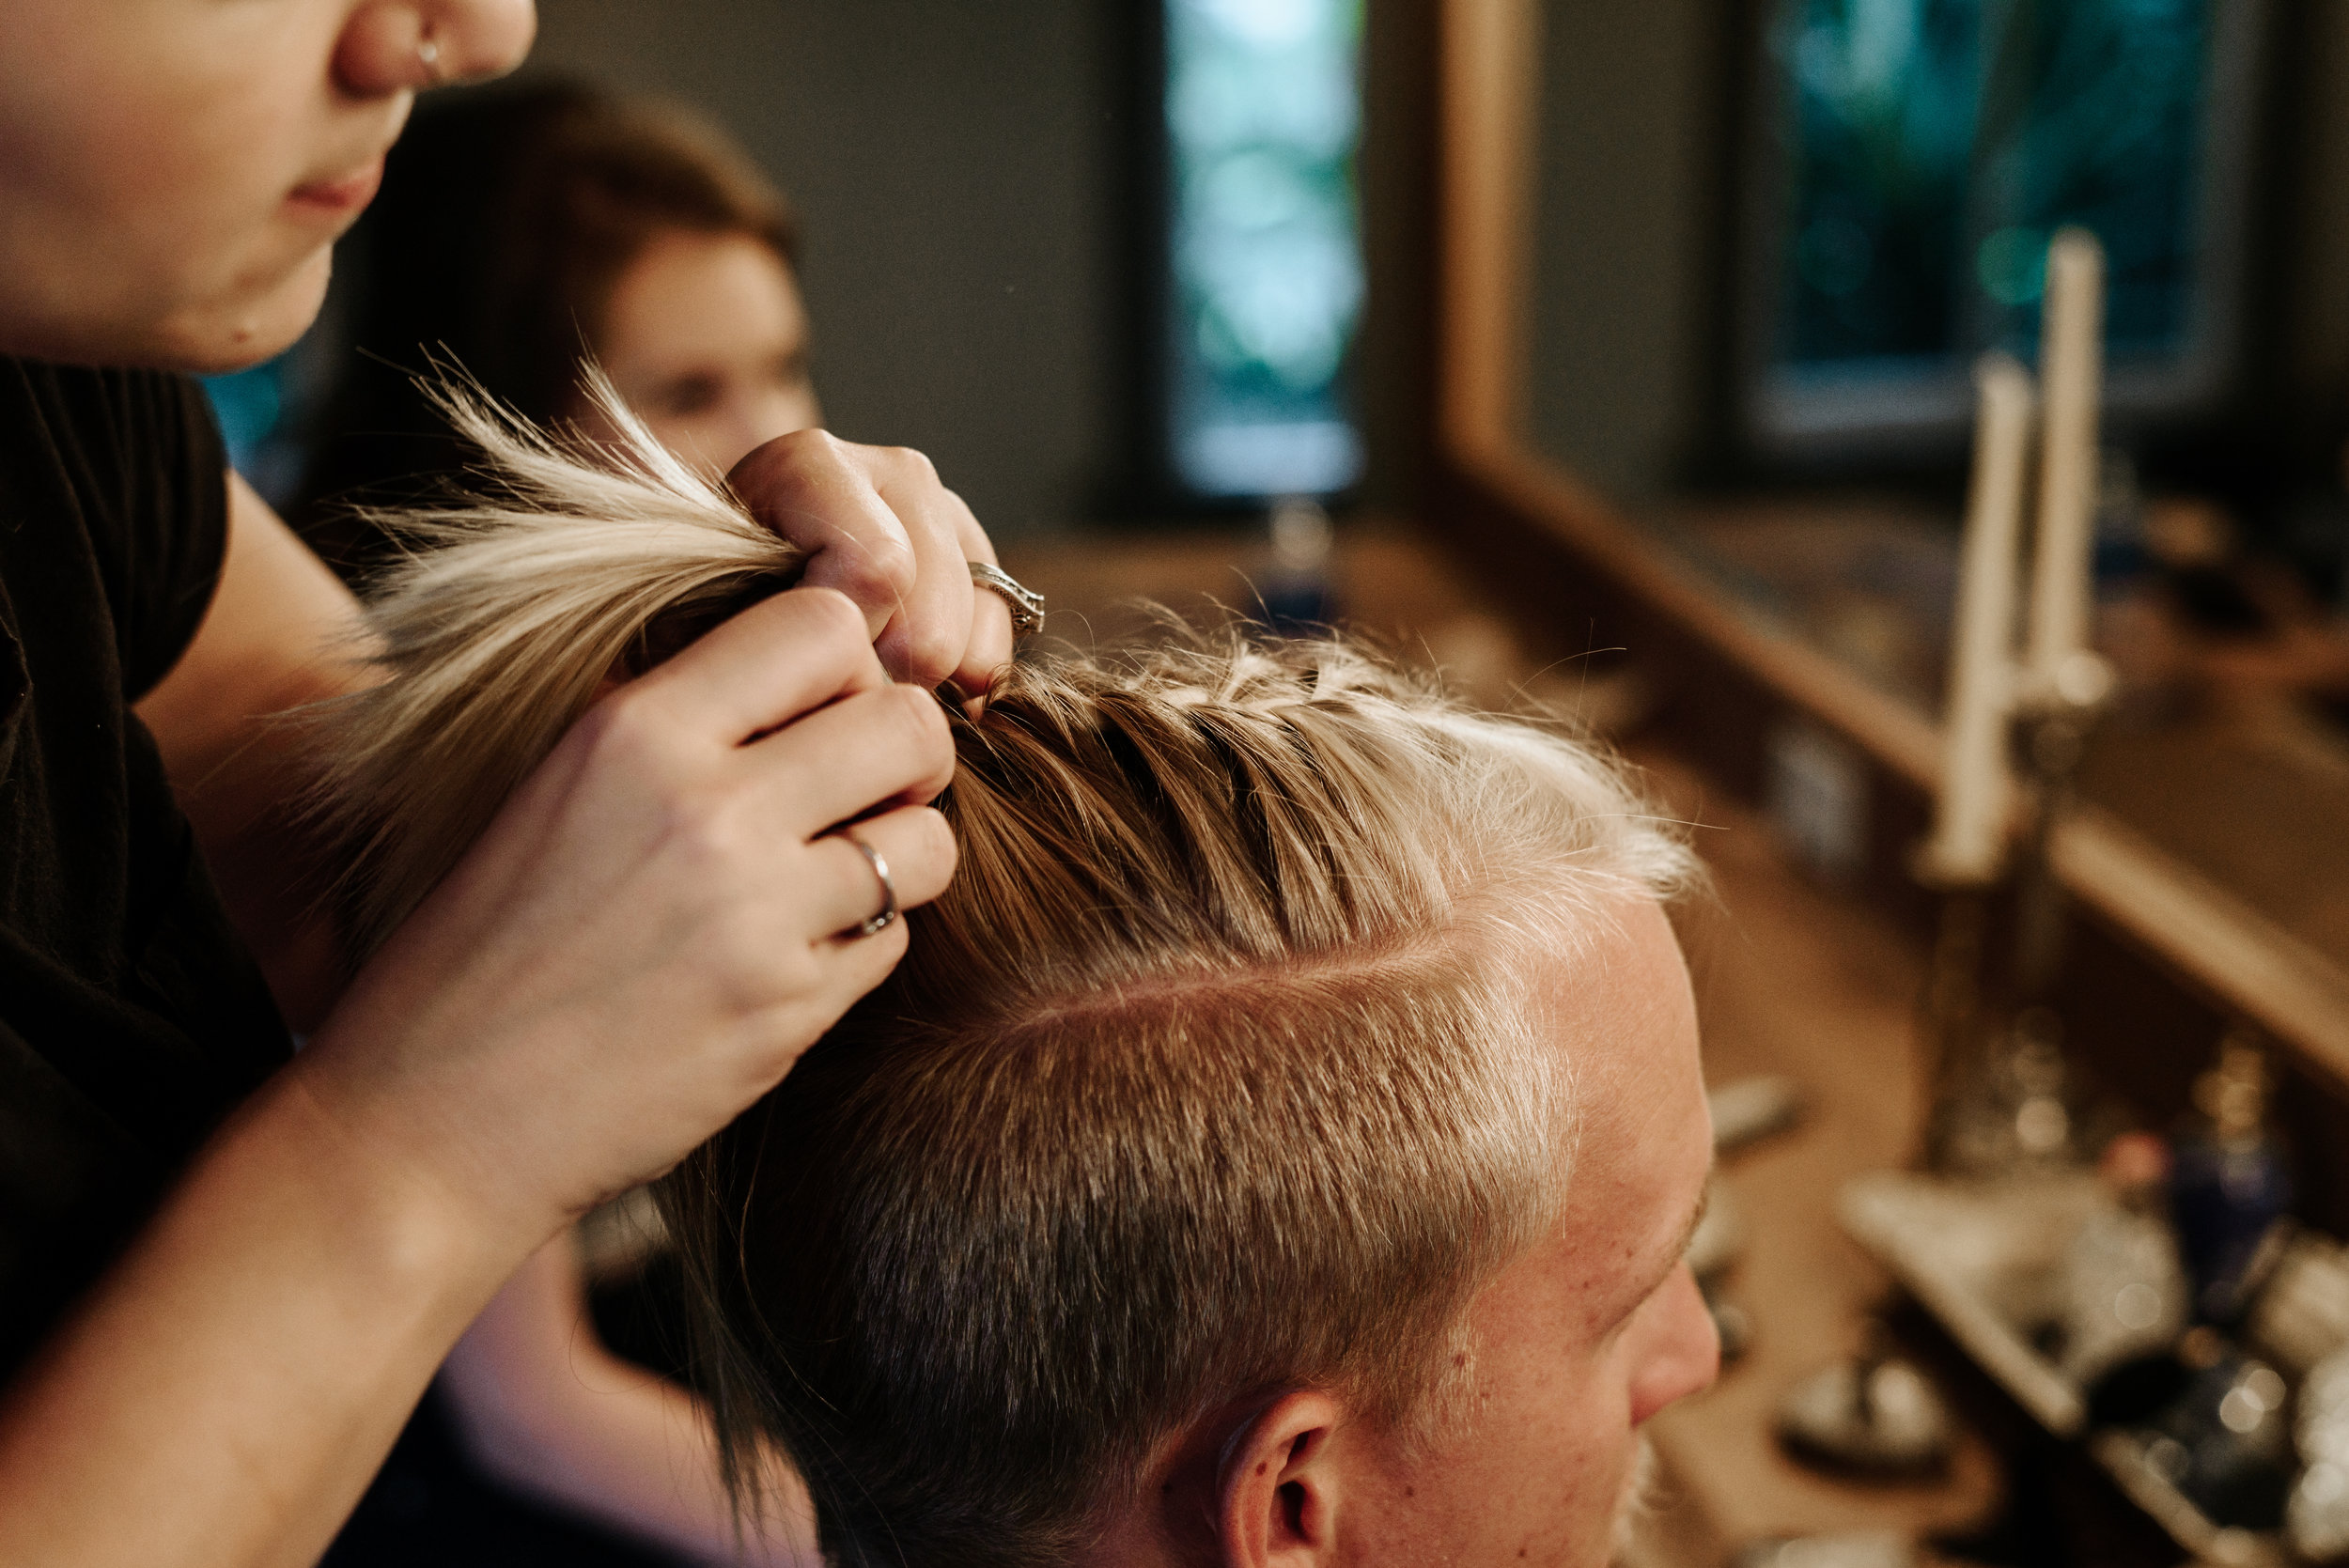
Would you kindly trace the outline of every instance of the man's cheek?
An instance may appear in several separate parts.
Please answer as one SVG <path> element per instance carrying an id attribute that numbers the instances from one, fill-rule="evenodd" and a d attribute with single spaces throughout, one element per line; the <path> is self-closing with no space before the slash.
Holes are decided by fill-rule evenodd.
<path id="1" fill-rule="evenodd" d="M 1632 1557 L 1637 1536 L 1661 1501 L 1660 1466 L 1652 1443 L 1643 1433 L 1639 1437 L 1619 1495 L 1611 1532 L 1611 1555 L 1616 1561 L 1626 1560 Z"/>

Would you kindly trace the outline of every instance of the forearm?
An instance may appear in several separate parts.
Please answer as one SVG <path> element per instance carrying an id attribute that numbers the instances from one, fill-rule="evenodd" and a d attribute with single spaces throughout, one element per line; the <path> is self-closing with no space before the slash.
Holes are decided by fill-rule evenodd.
<path id="1" fill-rule="evenodd" d="M 346 694 L 371 677 L 356 604 L 348 591 L 248 487 L 230 476 L 228 549 L 213 603 L 179 664 L 136 709 L 159 745 L 179 802 L 192 827 L 229 916 L 260 964 L 291 1026 L 307 1032 L 327 1015 L 343 976 L 338 941 L 325 912 L 332 876 L 301 806 L 310 781 L 299 727 L 284 717 L 293 710 Z"/>
<path id="2" fill-rule="evenodd" d="M 448 1358 L 442 1377 L 474 1460 L 518 1489 L 693 1556 L 715 1561 L 783 1565 L 818 1562 L 810 1507 L 797 1477 L 778 1462 L 767 1482 L 767 1514 L 738 1540 L 733 1511 L 718 1480 L 715 1445 L 706 1409 L 689 1391 L 614 1355 L 601 1343 L 588 1319 L 574 1244 L 567 1235 L 548 1244 L 510 1280 Z"/>
<path id="3" fill-rule="evenodd" d="M 492 1234 L 435 1182 L 366 1147 L 305 1094 L 297 1070 L 273 1079 L 214 1140 L 130 1251 L 0 1402 L 0 1561 L 89 1568 L 256 1568 L 313 1562 L 364 1489 L 443 1356 L 534 1238 Z"/>
<path id="4" fill-rule="evenodd" d="M 313 834 L 298 820 L 292 806 L 307 781 L 289 753 L 258 742 L 254 753 L 239 760 L 204 798 L 180 797 L 228 920 L 257 963 L 288 1024 L 298 1032 L 310 1032 L 328 1015 L 348 973 L 345 950 L 328 893 L 334 879 Z"/>

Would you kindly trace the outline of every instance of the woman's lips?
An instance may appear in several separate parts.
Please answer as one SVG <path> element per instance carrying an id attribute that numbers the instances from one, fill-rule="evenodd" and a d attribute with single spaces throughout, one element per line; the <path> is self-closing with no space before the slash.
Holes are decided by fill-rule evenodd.
<path id="1" fill-rule="evenodd" d="M 335 179 L 316 181 L 296 188 L 288 197 L 289 204 L 321 213 L 335 215 L 353 214 L 365 208 L 377 193 L 383 174 L 383 158 L 379 155 L 355 173 Z"/>

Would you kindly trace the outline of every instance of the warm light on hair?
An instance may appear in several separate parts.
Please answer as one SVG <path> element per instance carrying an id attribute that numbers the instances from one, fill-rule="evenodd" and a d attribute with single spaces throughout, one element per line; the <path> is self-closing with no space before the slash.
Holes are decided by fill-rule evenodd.
<path id="1" fill-rule="evenodd" d="M 911 917 L 909 956 L 759 1104 L 663 1183 L 662 1202 L 699 1296 L 697 1362 L 738 1481 L 758 1444 L 779 1443 L 803 1472 L 834 1561 L 984 1566 L 1063 1562 L 1081 1550 L 1187 1422 L 1295 1387 L 1333 1388 L 1408 1435 L 1446 1384 L 1472 1292 L 1558 1214 L 1574 1122 L 1573 1063 L 1539 1033 L 1541 956 L 1592 947 L 1627 898 L 1669 896 L 1692 874 L 1687 851 L 1599 750 L 1534 722 L 1473 714 L 1344 640 L 1255 643 L 1230 631 L 1114 658 L 1040 654 L 1006 672 L 979 720 L 952 714 L 959 772 L 941 802 L 962 848 L 954 886 Z M 368 930 L 381 932 L 421 895 L 613 669 L 661 643 L 661 626 L 788 582 L 795 562 L 730 503 L 636 434 L 619 473 L 603 473 L 458 398 L 454 407 L 490 458 L 506 499 L 428 525 L 438 548 L 401 566 L 376 604 L 394 679 L 338 719 L 335 811 L 371 844 Z"/>

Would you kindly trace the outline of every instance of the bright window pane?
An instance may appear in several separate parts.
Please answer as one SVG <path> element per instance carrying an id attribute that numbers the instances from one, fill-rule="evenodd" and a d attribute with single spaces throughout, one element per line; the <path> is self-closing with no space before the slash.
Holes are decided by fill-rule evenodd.
<path id="1" fill-rule="evenodd" d="M 1166 115 L 1171 170 L 1174 304 L 1169 329 L 1171 458 L 1184 486 L 1206 497 L 1327 494 L 1351 485 L 1361 469 L 1361 438 L 1352 415 L 1348 369 L 1364 289 L 1354 170 L 1361 112 L 1357 70 L 1361 0 L 1166 0 Z"/>

